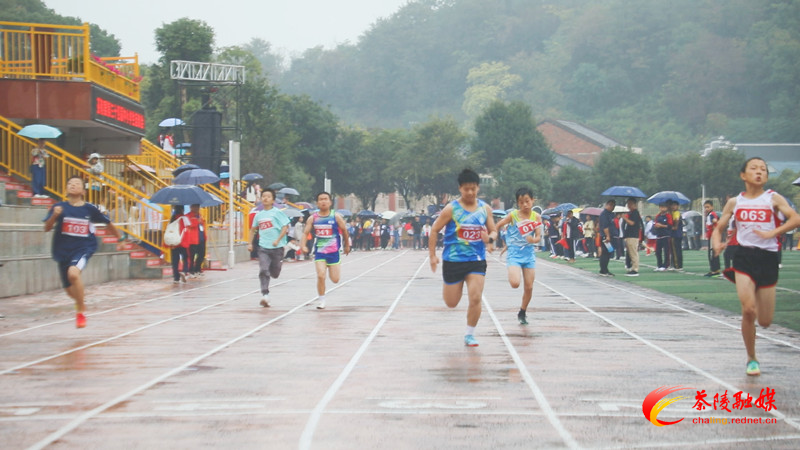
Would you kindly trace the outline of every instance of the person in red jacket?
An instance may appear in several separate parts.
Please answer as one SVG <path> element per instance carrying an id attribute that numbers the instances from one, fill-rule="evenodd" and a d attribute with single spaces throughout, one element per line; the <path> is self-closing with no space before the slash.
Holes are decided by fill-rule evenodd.
<path id="1" fill-rule="evenodd" d="M 187 232 L 191 224 L 191 219 L 183 213 L 184 205 L 174 205 L 172 215 L 170 219 L 170 223 L 180 219 L 179 223 L 181 236 L 181 244 L 170 248 L 173 273 L 173 283 L 186 282 L 186 278 L 188 274 L 189 270 L 188 250 L 190 245 L 190 232 Z M 183 261 L 182 268 L 184 272 L 179 272 L 181 260 Z"/>
<path id="2" fill-rule="evenodd" d="M 205 222 L 203 218 L 200 214 L 200 204 L 193 204 L 190 208 L 190 212 L 186 215 L 190 218 L 189 235 L 189 276 L 195 278 L 202 275 L 202 265 L 205 258 L 207 235 Z"/>

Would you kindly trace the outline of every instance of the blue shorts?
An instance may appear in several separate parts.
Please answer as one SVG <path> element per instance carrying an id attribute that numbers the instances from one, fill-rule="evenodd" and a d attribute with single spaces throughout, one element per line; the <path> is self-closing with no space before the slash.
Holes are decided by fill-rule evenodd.
<path id="1" fill-rule="evenodd" d="M 508 246 L 506 263 L 509 267 L 513 266 L 520 267 L 524 269 L 530 268 L 535 270 L 536 262 L 535 248 L 532 246 L 518 247 L 520 246 Z"/>
<path id="2" fill-rule="evenodd" d="M 338 251 L 337 252 L 327 253 L 315 253 L 315 261 L 325 261 L 327 266 L 338 264 L 340 263 L 340 255 Z"/>
<path id="3" fill-rule="evenodd" d="M 85 267 L 93 253 L 90 252 L 80 251 L 72 254 L 69 258 L 59 261 L 58 260 L 59 272 L 63 288 L 67 288 L 71 286 L 68 277 L 68 273 L 69 267 L 74 266 L 82 271 Z"/>

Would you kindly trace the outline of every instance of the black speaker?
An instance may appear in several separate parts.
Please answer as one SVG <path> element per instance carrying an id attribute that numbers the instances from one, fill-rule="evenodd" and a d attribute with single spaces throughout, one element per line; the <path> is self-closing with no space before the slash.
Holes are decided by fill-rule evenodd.
<path id="1" fill-rule="evenodd" d="M 192 124 L 192 154 L 191 163 L 195 164 L 202 168 L 210 170 L 215 173 L 218 173 L 221 160 L 221 120 L 222 114 L 214 109 L 203 109 L 196 112 L 193 117 Z"/>

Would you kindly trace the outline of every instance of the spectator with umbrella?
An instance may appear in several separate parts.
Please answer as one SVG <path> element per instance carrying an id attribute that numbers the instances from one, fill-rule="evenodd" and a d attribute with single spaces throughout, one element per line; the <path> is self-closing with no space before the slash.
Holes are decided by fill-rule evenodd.
<path id="1" fill-rule="evenodd" d="M 45 139 L 55 139 L 63 133 L 57 128 L 41 124 L 33 124 L 23 128 L 17 133 L 21 136 L 36 139 L 36 145 L 31 151 L 31 163 L 32 189 L 35 198 L 47 198 L 45 191 L 46 177 L 45 164 L 45 159 L 49 157 L 45 144 Z"/>
<path id="2" fill-rule="evenodd" d="M 629 211 L 621 216 L 625 223 L 623 233 L 623 237 L 628 256 L 630 259 L 630 269 L 627 271 L 626 276 L 639 276 L 639 246 L 641 241 L 643 224 L 638 210 L 636 197 L 629 197 L 626 203 Z"/>
<path id="3" fill-rule="evenodd" d="M 599 228 L 598 233 L 600 236 L 601 244 L 598 248 L 600 255 L 600 259 L 599 263 L 601 276 L 615 276 L 609 271 L 608 266 L 612 253 L 614 250 L 612 243 L 616 230 L 614 223 L 614 215 L 613 211 L 616 204 L 616 200 L 612 199 L 605 203 L 604 209 L 599 218 Z"/>

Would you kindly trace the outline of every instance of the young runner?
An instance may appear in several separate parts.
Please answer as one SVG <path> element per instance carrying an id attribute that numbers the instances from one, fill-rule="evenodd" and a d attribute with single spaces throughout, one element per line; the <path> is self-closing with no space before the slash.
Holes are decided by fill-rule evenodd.
<path id="1" fill-rule="evenodd" d="M 474 336 L 474 331 L 481 314 L 481 302 L 486 270 L 486 250 L 493 251 L 493 246 L 497 233 L 491 209 L 488 204 L 478 199 L 479 185 L 479 175 L 470 169 L 465 169 L 458 175 L 460 198 L 452 201 L 444 208 L 432 227 L 429 242 L 429 252 L 431 268 L 434 273 L 439 262 L 436 252 L 436 236 L 444 229 L 442 258 L 443 262 L 443 299 L 448 307 L 455 308 L 461 300 L 464 282 L 467 286 L 469 303 L 467 311 L 467 325 L 464 339 L 465 345 L 472 347 L 479 346 Z"/>
<path id="2" fill-rule="evenodd" d="M 275 189 L 267 188 L 261 192 L 261 201 L 264 208 L 254 216 L 251 228 L 251 234 L 248 245 L 248 251 L 253 252 L 253 243 L 256 233 L 258 234 L 258 243 L 257 254 L 259 262 L 259 275 L 262 298 L 259 304 L 263 307 L 270 307 L 269 296 L 269 289 L 270 277 L 278 278 L 281 272 L 284 253 L 284 246 L 288 244 L 287 237 L 290 219 L 281 211 L 273 207 L 276 194 Z"/>
<path id="3" fill-rule="evenodd" d="M 308 220 L 302 237 L 301 246 L 303 252 L 308 253 L 308 248 L 305 244 L 309 233 L 313 230 L 313 234 L 316 240 L 315 249 L 315 265 L 317 277 L 317 286 L 318 298 L 317 309 L 324 309 L 326 305 L 326 287 L 325 282 L 326 272 L 333 283 L 339 283 L 341 269 L 339 250 L 343 247 L 345 256 L 349 254 L 350 250 L 349 235 L 346 224 L 342 216 L 331 209 L 332 203 L 331 195 L 327 192 L 321 192 L 316 196 L 316 201 L 319 211 L 313 214 Z"/>
<path id="4" fill-rule="evenodd" d="M 728 227 L 728 222 L 733 218 L 736 224 L 735 232 L 739 247 L 733 259 L 733 268 L 724 270 L 724 275 L 736 284 L 736 289 L 742 308 L 742 320 L 741 331 L 748 357 L 746 373 L 753 376 L 760 374 L 760 364 L 756 356 L 755 348 L 756 332 L 755 321 L 765 328 L 771 324 L 775 308 L 775 292 L 778 279 L 778 239 L 781 234 L 800 226 L 800 216 L 789 205 L 785 198 L 773 191 L 763 189 L 768 179 L 767 163 L 757 156 L 747 160 L 741 169 L 740 176 L 745 184 L 745 191 L 727 202 L 717 224 L 712 233 L 713 254 L 718 255 L 726 245 L 721 242 L 721 237 Z M 779 224 L 778 213 L 782 213 L 786 219 L 783 225 Z"/>
<path id="5" fill-rule="evenodd" d="M 535 247 L 542 239 L 542 218 L 531 209 L 535 200 L 531 189 L 523 187 L 517 190 L 515 194 L 518 207 L 498 222 L 496 226 L 499 229 L 508 224 L 506 238 L 508 279 L 512 288 L 519 288 L 521 278 L 524 283 L 521 307 L 518 313 L 518 319 L 521 325 L 528 325 L 526 316 L 527 308 L 531 300 L 534 281 L 536 260 Z"/>
<path id="6" fill-rule="evenodd" d="M 67 201 L 57 203 L 52 206 L 44 220 L 44 231 L 55 230 L 52 242 L 52 257 L 58 263 L 62 284 L 67 294 L 74 300 L 76 309 L 76 328 L 82 328 L 86 326 L 84 295 L 84 287 L 81 276 L 82 271 L 98 246 L 93 223 L 99 223 L 106 224 L 108 229 L 119 239 L 120 233 L 106 216 L 101 213 L 97 207 L 84 201 L 85 190 L 83 179 L 78 176 L 73 176 L 68 179 L 66 188 L 67 194 Z"/>

